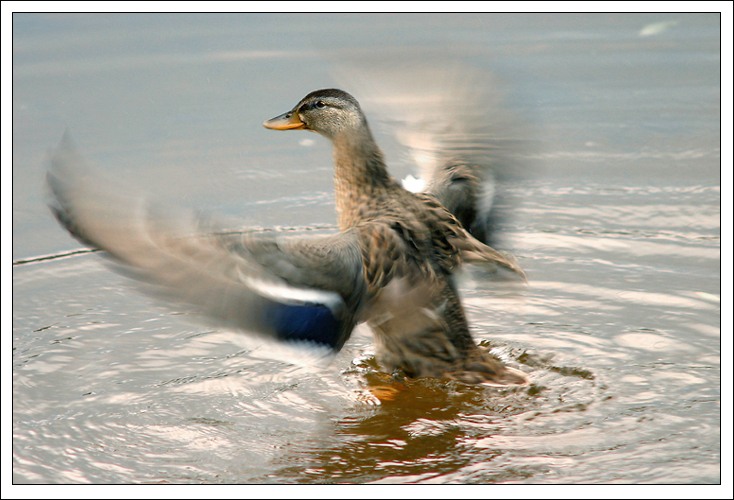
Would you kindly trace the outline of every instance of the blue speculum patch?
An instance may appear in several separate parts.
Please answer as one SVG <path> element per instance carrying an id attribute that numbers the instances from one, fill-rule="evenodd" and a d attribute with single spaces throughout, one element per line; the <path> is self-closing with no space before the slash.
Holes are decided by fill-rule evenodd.
<path id="1" fill-rule="evenodd" d="M 343 342 L 340 336 L 340 323 L 329 308 L 322 304 L 293 304 L 273 303 L 265 313 L 265 318 L 271 326 L 279 340 L 288 341 L 310 341 L 325 345 L 337 350 Z"/>

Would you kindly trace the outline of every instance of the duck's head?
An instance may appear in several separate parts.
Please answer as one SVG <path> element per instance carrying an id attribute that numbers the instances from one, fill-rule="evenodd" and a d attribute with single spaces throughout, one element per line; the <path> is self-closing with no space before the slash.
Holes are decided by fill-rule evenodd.
<path id="1" fill-rule="evenodd" d="M 263 125 L 267 128 L 277 130 L 304 129 L 314 131 L 332 139 L 341 133 L 355 131 L 365 126 L 366 122 L 357 100 L 348 93 L 338 89 L 324 89 L 311 92 L 306 96 L 291 110 L 264 122 Z"/>

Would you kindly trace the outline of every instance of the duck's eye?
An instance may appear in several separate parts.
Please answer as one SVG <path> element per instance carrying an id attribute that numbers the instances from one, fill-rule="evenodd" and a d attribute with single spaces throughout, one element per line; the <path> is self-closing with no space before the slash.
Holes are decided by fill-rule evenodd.
<path id="1" fill-rule="evenodd" d="M 314 106 L 318 109 L 322 109 L 326 107 L 326 105 L 323 101 L 319 100 L 314 103 Z"/>

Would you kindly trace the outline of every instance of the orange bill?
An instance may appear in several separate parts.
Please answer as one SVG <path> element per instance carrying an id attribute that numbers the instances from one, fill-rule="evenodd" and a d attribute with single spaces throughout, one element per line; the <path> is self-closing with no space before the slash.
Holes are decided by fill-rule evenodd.
<path id="1" fill-rule="evenodd" d="M 300 129 L 305 128 L 305 124 L 300 120 L 299 114 L 293 111 L 289 111 L 264 122 L 263 126 L 269 129 L 279 130 Z"/>

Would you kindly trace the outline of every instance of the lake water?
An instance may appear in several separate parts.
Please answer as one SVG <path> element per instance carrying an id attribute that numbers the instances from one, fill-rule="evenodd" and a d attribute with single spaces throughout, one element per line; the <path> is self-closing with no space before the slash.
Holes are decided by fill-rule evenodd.
<path id="1" fill-rule="evenodd" d="M 720 18 L 715 14 L 454 15 L 74 15 L 16 14 L 13 18 L 13 304 L 12 342 L 13 479 L 14 483 L 719 483 L 722 479 L 721 277 Z M 433 380 L 411 380 L 379 405 L 365 389 L 384 380 L 374 362 L 370 332 L 361 328 L 328 367 L 305 367 L 271 359 L 265 347 L 242 347 L 238 334 L 201 325 L 184 311 L 167 308 L 139 294 L 92 253 L 63 256 L 82 247 L 58 226 L 43 202 L 44 157 L 68 129 L 89 162 L 170 202 L 235 217 L 243 226 L 334 229 L 330 144 L 313 134 L 265 131 L 261 121 L 286 111 L 311 89 L 338 86 L 359 95 L 379 86 L 378 73 L 349 72 L 355 61 L 408 48 L 416 59 L 440 47 L 501 81 L 503 107 L 519 119 L 528 148 L 516 154 L 521 174 L 507 181 L 506 195 L 512 207 L 502 238 L 529 274 L 528 290 L 506 295 L 486 284 L 463 291 L 474 335 L 507 362 L 531 374 L 532 386 L 519 389 L 476 388 Z M 396 176 L 414 171 L 394 131 L 411 120 L 368 98 L 362 103 Z M 419 62 L 435 71 L 429 56 Z"/>

